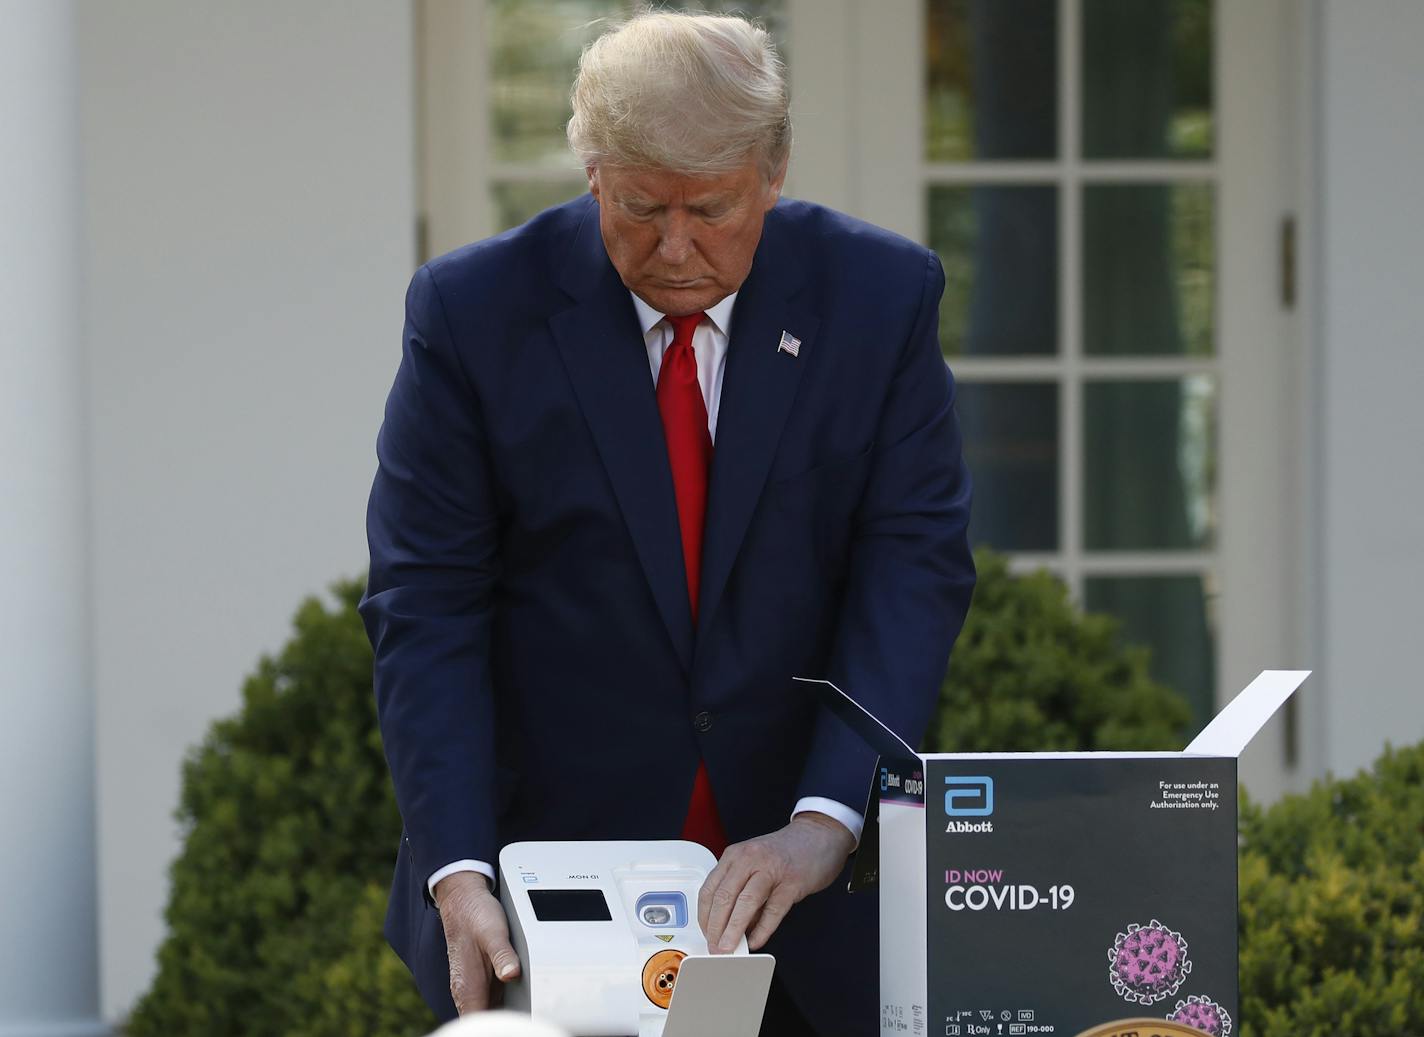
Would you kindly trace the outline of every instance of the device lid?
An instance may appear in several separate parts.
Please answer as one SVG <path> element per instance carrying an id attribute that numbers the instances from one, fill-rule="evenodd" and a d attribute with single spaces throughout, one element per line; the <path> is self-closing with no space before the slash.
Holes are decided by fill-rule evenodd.
<path id="1" fill-rule="evenodd" d="M 772 956 L 765 954 L 690 955 L 682 960 L 667 1015 L 661 1031 L 663 1037 L 756 1037 L 760 1030 L 775 963 Z"/>

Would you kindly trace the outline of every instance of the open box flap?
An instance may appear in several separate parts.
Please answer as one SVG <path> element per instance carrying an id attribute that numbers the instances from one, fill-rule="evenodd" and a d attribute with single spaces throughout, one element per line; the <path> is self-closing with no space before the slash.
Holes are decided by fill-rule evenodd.
<path id="1" fill-rule="evenodd" d="M 847 890 L 852 893 L 878 885 L 880 857 L 880 836 L 878 820 L 880 791 L 877 765 L 877 777 L 872 782 L 864 814 L 861 837 L 851 860 L 851 872 L 847 884 Z"/>
<path id="2" fill-rule="evenodd" d="M 1237 757 L 1276 711 L 1305 680 L 1312 672 L 1307 670 L 1265 670 L 1223 708 L 1186 748 L 1186 754 L 1228 757 Z"/>
<path id="3" fill-rule="evenodd" d="M 907 772 L 921 765 L 921 758 L 912 747 L 852 698 L 827 679 L 792 678 L 813 688 L 821 702 L 863 740 L 880 754 L 864 808 L 864 821 L 861 838 L 854 857 L 848 888 L 852 892 L 875 886 L 878 881 L 879 853 L 879 805 L 887 768 Z"/>
<path id="4" fill-rule="evenodd" d="M 846 693 L 829 680 L 794 677 L 795 681 L 812 686 L 821 702 L 883 757 L 908 760 L 916 759 L 919 755 L 916 750 Z"/>

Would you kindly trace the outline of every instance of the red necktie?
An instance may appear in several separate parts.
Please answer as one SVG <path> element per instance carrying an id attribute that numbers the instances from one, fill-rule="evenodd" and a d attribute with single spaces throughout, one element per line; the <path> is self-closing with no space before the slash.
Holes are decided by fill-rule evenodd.
<path id="1" fill-rule="evenodd" d="M 699 313 L 665 318 L 674 330 L 673 340 L 663 355 L 656 391 L 673 481 L 693 620 L 696 623 L 703 531 L 713 446 L 708 427 L 708 415 L 699 381 L 692 338 L 705 314 Z M 728 842 L 715 805 L 705 764 L 700 762 L 681 838 L 702 844 L 720 858 Z"/>

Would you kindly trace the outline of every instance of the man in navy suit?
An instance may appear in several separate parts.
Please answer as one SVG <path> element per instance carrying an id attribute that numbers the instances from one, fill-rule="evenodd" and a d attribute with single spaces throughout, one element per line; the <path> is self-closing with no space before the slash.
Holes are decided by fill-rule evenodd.
<path id="1" fill-rule="evenodd" d="M 975 580 L 966 540 L 970 490 L 936 326 L 944 275 L 935 256 L 918 245 L 819 206 L 779 199 L 791 143 L 784 71 L 763 31 L 739 19 L 649 13 L 600 38 L 581 60 L 568 136 L 588 171 L 590 192 L 507 233 L 437 258 L 416 271 L 407 296 L 402 360 L 386 407 L 368 516 L 371 570 L 361 612 L 373 645 L 380 725 L 404 825 L 385 933 L 442 1019 L 484 1008 L 520 969 L 492 883 L 499 847 L 516 840 L 697 838 L 721 856 L 699 899 L 699 920 L 713 949 L 732 949 L 743 934 L 778 957 L 764 1033 L 864 1036 L 877 1030 L 876 897 L 845 893 L 846 864 L 857 843 L 875 755 L 791 678 L 830 677 L 912 743 L 922 737 Z"/>

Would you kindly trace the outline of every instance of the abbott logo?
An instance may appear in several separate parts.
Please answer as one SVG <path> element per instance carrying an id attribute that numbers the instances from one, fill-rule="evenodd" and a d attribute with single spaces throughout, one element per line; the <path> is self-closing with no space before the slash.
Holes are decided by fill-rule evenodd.
<path id="1" fill-rule="evenodd" d="M 945 814 L 951 817 L 981 817 L 991 815 L 994 810 L 994 784 L 992 778 L 985 776 L 946 776 L 944 780 L 946 787 L 944 798 Z"/>

